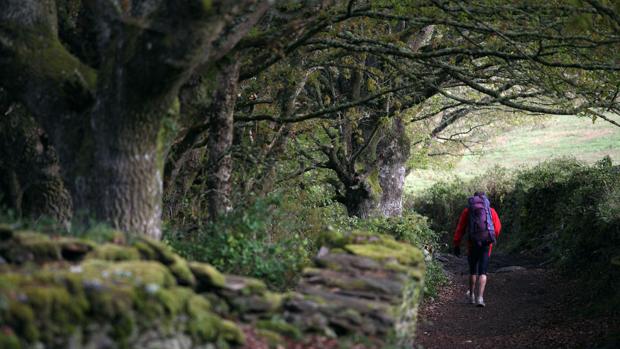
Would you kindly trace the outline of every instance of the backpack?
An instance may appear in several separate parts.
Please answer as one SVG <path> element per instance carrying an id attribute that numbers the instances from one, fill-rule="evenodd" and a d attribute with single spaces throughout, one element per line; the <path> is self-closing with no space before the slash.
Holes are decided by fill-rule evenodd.
<path id="1" fill-rule="evenodd" d="M 495 231 L 492 219 L 491 212 L 490 203 L 488 199 L 484 194 L 480 194 L 468 198 L 468 208 L 469 212 L 468 227 L 468 233 L 470 241 L 479 246 L 481 246 L 496 242 Z"/>

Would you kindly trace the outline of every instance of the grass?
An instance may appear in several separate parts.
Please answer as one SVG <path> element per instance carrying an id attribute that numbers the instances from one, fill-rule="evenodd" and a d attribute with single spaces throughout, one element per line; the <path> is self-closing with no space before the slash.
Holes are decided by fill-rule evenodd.
<path id="1" fill-rule="evenodd" d="M 528 167 L 545 160 L 560 157 L 574 157 L 590 164 L 606 156 L 610 156 L 614 163 L 620 163 L 620 128 L 601 120 L 594 123 L 589 119 L 566 116 L 556 116 L 543 123 L 536 125 L 528 125 L 515 128 L 489 140 L 488 144 L 476 149 L 481 155 L 465 155 L 451 170 L 435 169 L 414 170 L 406 179 L 405 190 L 410 193 L 426 189 L 437 181 L 451 178 L 456 176 L 466 179 L 471 178 L 495 166 L 500 165 L 511 169 L 524 166 Z"/>

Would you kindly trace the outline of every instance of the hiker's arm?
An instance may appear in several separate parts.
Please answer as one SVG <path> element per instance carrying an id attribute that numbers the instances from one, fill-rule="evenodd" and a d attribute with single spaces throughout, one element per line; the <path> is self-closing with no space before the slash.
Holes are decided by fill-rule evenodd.
<path id="1" fill-rule="evenodd" d="M 454 235 L 453 242 L 454 246 L 460 246 L 461 240 L 463 235 L 466 228 L 468 216 L 468 210 L 469 209 L 465 208 L 460 215 L 456 230 Z"/>
<path id="2" fill-rule="evenodd" d="M 498 215 L 494 208 L 491 209 L 493 225 L 495 230 L 496 237 L 498 237 L 501 231 L 502 225 L 501 227 L 501 222 Z"/>

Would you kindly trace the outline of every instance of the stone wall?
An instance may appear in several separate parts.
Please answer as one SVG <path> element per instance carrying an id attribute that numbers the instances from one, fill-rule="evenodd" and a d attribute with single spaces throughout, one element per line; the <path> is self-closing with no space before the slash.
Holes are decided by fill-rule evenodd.
<path id="1" fill-rule="evenodd" d="M 386 236 L 374 236 L 360 232 L 326 235 L 322 248 L 312 267 L 306 269 L 295 291 L 283 294 L 270 292 L 261 280 L 231 275 L 224 275 L 208 264 L 188 262 L 159 242 L 143 239 L 121 244 L 122 239 L 111 238 L 109 243 L 98 243 L 74 238 L 58 237 L 0 227 L 0 348 L 69 348 L 76 349 L 133 348 L 164 349 L 231 348 L 244 346 L 244 334 L 239 325 L 247 324 L 275 345 L 299 341 L 312 335 L 340 338 L 363 337 L 374 346 L 382 347 L 388 343 L 403 346 L 412 345 L 417 309 L 423 283 L 424 265 L 422 253 L 410 245 L 399 243 Z"/>

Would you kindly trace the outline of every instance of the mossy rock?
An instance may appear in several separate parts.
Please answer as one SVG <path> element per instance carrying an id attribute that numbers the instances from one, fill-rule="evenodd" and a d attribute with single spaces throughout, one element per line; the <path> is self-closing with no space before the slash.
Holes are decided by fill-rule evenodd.
<path id="1" fill-rule="evenodd" d="M 349 252 L 359 256 L 369 257 L 370 258 L 385 262 L 387 261 L 396 259 L 399 263 L 408 266 L 415 266 L 424 265 L 424 256 L 421 250 L 415 247 L 405 243 L 401 243 L 382 235 L 379 240 L 364 244 L 349 244 L 344 247 Z"/>
<path id="2" fill-rule="evenodd" d="M 167 267 L 172 273 L 176 280 L 179 285 L 189 286 L 194 287 L 196 284 L 196 279 L 189 266 L 187 261 L 176 254 L 174 257 L 174 262 Z"/>
<path id="3" fill-rule="evenodd" d="M 319 235 L 318 239 L 318 243 L 321 245 L 326 246 L 330 248 L 341 248 L 346 245 L 349 241 L 346 233 L 340 232 L 342 231 L 333 230 L 331 231 L 326 231 Z"/>
<path id="4" fill-rule="evenodd" d="M 97 326 L 109 338 L 122 347 L 132 347 L 131 341 L 150 330 L 165 336 L 174 336 L 179 331 L 190 336 L 195 343 L 219 343 L 218 347 L 228 347 L 232 344 L 241 344 L 245 341 L 242 331 L 232 322 L 223 319 L 212 312 L 210 302 L 190 288 L 177 286 L 169 271 L 161 264 L 151 261 L 129 261 L 113 263 L 109 261 L 90 259 L 83 264 L 81 272 L 72 272 L 65 270 L 40 270 L 27 274 L 13 272 L 0 275 L 0 317 L 4 326 L 3 334 L 14 333 L 19 345 L 28 347 L 38 342 L 46 345 L 61 346 L 75 334 L 84 335 L 87 326 Z M 0 342 L 2 348 L 8 347 L 12 340 L 7 335 Z M 92 278 L 107 271 L 107 277 Z"/>
<path id="5" fill-rule="evenodd" d="M 279 348 L 283 348 L 285 344 L 285 340 L 280 334 L 270 330 L 266 329 L 258 328 L 256 330 L 256 334 L 268 343 L 269 348 L 275 349 Z"/>
<path id="6" fill-rule="evenodd" d="M 302 338 L 302 331 L 297 327 L 281 319 L 273 319 L 269 320 L 261 320 L 256 323 L 256 326 L 258 329 L 267 330 L 292 339 L 298 340 Z"/>
<path id="7" fill-rule="evenodd" d="M 260 280 L 255 278 L 245 277 L 233 275 L 225 275 L 225 283 L 223 288 L 230 291 L 246 296 L 255 294 L 259 295 L 263 294 L 267 291 L 267 287 L 264 282 Z"/>
<path id="8" fill-rule="evenodd" d="M 155 260 L 167 265 L 173 264 L 178 256 L 166 245 L 158 241 L 153 240 L 145 238 L 141 238 L 132 245 L 137 249 L 141 255 L 143 259 L 150 260 Z"/>
<path id="9" fill-rule="evenodd" d="M 45 263 L 45 262 L 65 260 L 70 261 L 78 261 L 84 258 L 84 256 L 94 249 L 95 244 L 89 241 L 75 238 L 62 237 L 58 238 L 52 238 L 47 235 L 29 231 L 11 231 L 11 234 L 6 233 L 0 241 L 0 255 L 10 263 L 15 264 L 22 264 L 28 262 Z"/>
<path id="10" fill-rule="evenodd" d="M 234 322 L 227 320 L 220 320 L 218 330 L 220 334 L 219 338 L 231 343 L 240 344 L 245 344 L 245 336 L 243 332 Z"/>
<path id="11" fill-rule="evenodd" d="M 3 257 L 10 263 L 21 264 L 30 261 L 41 263 L 51 261 L 57 261 L 62 259 L 60 246 L 57 241 L 51 240 L 49 236 L 28 231 L 19 231 L 14 233 L 11 239 L 3 242 L 0 248 Z"/>
<path id="12" fill-rule="evenodd" d="M 96 247 L 92 252 L 87 255 L 87 258 L 99 259 L 111 261 L 122 261 L 139 260 L 141 257 L 140 253 L 137 248 L 130 246 L 126 246 L 110 243 L 106 243 Z"/>
<path id="13" fill-rule="evenodd" d="M 167 287 L 176 285 L 175 279 L 168 269 L 162 264 L 152 261 L 141 261 L 143 260 L 114 262 L 92 259 L 90 259 L 81 264 L 83 272 L 85 278 L 92 280 L 97 280 L 112 281 L 118 283 L 126 283 L 147 285 L 152 284 L 162 287 Z"/>
<path id="14" fill-rule="evenodd" d="M 65 260 L 74 262 L 81 261 L 88 254 L 95 249 L 97 245 L 90 241 L 81 239 L 73 238 L 68 238 L 64 237 L 57 240 L 60 247 L 61 257 Z"/>
<path id="15" fill-rule="evenodd" d="M 217 269 L 210 265 L 205 263 L 191 262 L 188 264 L 190 270 L 194 276 L 197 282 L 197 291 L 206 291 L 215 288 L 221 288 L 225 287 L 226 283 L 226 279 L 224 275 L 220 273 Z"/>

